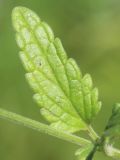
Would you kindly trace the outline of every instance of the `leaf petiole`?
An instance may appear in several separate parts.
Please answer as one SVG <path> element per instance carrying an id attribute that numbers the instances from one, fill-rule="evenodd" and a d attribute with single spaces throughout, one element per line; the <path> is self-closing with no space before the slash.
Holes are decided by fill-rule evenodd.
<path id="1" fill-rule="evenodd" d="M 99 135 L 97 134 L 91 126 L 89 126 L 88 129 L 88 133 L 90 137 L 91 137 L 94 142 L 99 139 L 100 139 Z"/>

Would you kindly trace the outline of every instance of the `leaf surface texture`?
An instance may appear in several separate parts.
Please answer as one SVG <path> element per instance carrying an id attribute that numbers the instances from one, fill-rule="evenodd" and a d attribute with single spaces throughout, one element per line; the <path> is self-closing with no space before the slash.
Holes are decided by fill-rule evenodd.
<path id="1" fill-rule="evenodd" d="M 34 12 L 27 8 L 23 7 L 16 7 L 13 11 L 12 17 L 13 21 L 13 25 L 16 31 L 16 37 L 17 43 L 20 49 L 21 50 L 19 54 L 25 68 L 27 72 L 26 77 L 30 85 L 34 91 L 34 97 L 35 101 L 39 104 L 41 113 L 50 123 L 52 127 L 70 132 L 75 132 L 81 130 L 87 130 L 88 126 L 99 111 L 101 107 L 101 102 L 98 101 L 98 90 L 93 87 L 91 76 L 87 74 L 83 77 L 79 68 L 74 59 L 68 58 L 66 53 L 59 38 L 55 38 L 52 30 L 45 22 L 41 21 L 39 17 Z"/>

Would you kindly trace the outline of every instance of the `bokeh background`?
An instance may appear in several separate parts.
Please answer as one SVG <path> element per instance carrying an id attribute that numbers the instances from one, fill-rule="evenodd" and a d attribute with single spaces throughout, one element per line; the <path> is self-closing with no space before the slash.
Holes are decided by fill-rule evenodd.
<path id="1" fill-rule="evenodd" d="M 15 39 L 11 21 L 11 12 L 14 7 L 20 5 L 28 7 L 32 9 L 38 13 L 42 19 L 48 23 L 53 28 L 55 35 L 61 38 L 68 55 L 76 59 L 83 73 L 91 73 L 95 86 L 99 87 L 100 97 L 103 103 L 101 111 L 93 124 L 98 133 L 101 134 L 110 115 L 112 106 L 116 102 L 120 102 L 120 28 L 120 0 L 0 0 L 0 107 L 40 121 L 44 121 L 45 122 L 39 113 L 39 107 L 33 102 L 32 97 L 33 93 L 26 82 L 24 76 L 25 73 L 18 56 L 18 49 L 15 42 Z M 77 148 L 77 146 L 37 132 L 2 120 L 0 120 L 0 160 L 75 160 L 74 153 Z M 94 160 L 110 160 L 110 158 L 106 158 L 103 154 L 96 153 Z"/>

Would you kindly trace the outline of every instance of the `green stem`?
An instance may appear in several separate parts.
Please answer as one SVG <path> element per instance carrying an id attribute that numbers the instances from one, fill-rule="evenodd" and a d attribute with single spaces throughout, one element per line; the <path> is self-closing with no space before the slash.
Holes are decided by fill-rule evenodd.
<path id="1" fill-rule="evenodd" d="M 71 134 L 67 132 L 62 132 L 64 131 L 57 130 L 49 126 L 34 120 L 24 117 L 15 113 L 10 112 L 3 109 L 0 109 L 0 118 L 8 120 L 16 123 L 27 127 L 38 131 L 46 134 L 51 135 L 55 137 L 59 138 L 63 140 L 65 140 L 72 143 L 76 144 L 80 146 L 85 146 L 91 143 L 91 142 L 83 138 L 81 138 L 77 136 Z"/>
<path id="2" fill-rule="evenodd" d="M 95 141 L 98 140 L 100 138 L 97 134 L 90 125 L 88 128 L 89 136 L 92 138 L 93 142 L 97 142 Z"/>

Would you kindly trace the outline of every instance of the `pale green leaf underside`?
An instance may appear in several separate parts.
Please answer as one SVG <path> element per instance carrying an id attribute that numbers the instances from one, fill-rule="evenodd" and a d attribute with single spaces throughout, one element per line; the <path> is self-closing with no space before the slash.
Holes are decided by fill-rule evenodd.
<path id="1" fill-rule="evenodd" d="M 35 93 L 34 98 L 41 108 L 40 110 L 42 115 L 50 122 L 53 127 L 71 132 L 82 130 L 86 130 L 88 124 L 90 124 L 92 120 L 96 115 L 100 109 L 101 104 L 98 100 L 98 90 L 92 86 L 92 81 L 90 75 L 86 74 L 83 78 L 80 71 L 80 70 L 75 61 L 71 58 L 68 59 L 65 51 L 62 45 L 60 40 L 58 38 L 54 38 L 54 35 L 51 29 L 46 23 L 41 21 L 37 15 L 32 11 L 24 7 L 16 7 L 13 11 L 12 17 L 13 21 L 13 25 L 17 33 L 16 34 L 17 43 L 21 50 L 20 53 L 20 57 L 24 65 L 27 72 L 26 76 L 29 82 Z"/>

